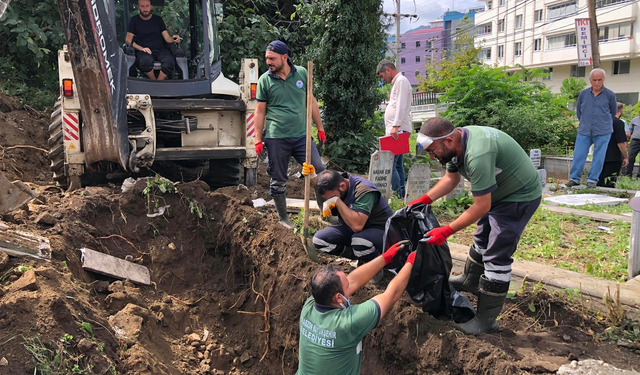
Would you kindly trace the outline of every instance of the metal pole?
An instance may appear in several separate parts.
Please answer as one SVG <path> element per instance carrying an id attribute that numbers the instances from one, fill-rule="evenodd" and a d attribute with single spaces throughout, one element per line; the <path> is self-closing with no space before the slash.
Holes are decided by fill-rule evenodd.
<path id="1" fill-rule="evenodd" d="M 396 59 L 395 63 L 396 67 L 399 67 L 400 61 L 400 21 L 401 17 L 400 10 L 400 1 L 402 0 L 396 0 L 396 10 L 395 14 L 396 28 L 396 36 L 395 55 L 395 59 Z"/>
<path id="2" fill-rule="evenodd" d="M 591 42 L 592 52 L 593 68 L 599 68 L 601 67 L 599 47 L 599 35 L 597 23 L 596 10 L 596 0 L 588 0 L 588 11 L 590 20 Z"/>
<path id="3" fill-rule="evenodd" d="M 640 198 L 636 193 L 636 197 L 632 198 L 629 203 L 633 211 L 632 218 L 631 232 L 628 265 L 628 281 L 640 274 Z"/>

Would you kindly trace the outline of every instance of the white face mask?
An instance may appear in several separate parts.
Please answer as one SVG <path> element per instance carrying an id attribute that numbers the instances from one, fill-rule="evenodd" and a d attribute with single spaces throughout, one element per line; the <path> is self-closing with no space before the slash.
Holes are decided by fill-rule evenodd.
<path id="1" fill-rule="evenodd" d="M 342 298 L 342 299 L 347 301 L 347 306 L 343 305 L 345 304 L 341 302 L 340 305 L 343 309 L 346 309 L 351 306 L 350 303 L 350 299 L 345 297 L 343 294 L 339 293 L 339 294 Z"/>
<path id="2" fill-rule="evenodd" d="M 450 136 L 455 132 L 455 127 L 454 130 L 448 134 L 438 137 L 431 137 L 427 136 L 422 133 L 418 133 L 417 139 L 417 143 L 422 149 L 426 149 L 428 147 L 436 140 L 443 139 Z"/>

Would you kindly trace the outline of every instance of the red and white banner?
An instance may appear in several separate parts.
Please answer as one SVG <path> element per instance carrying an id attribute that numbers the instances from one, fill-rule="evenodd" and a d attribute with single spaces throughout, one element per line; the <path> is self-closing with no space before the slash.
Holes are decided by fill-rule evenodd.
<path id="1" fill-rule="evenodd" d="M 578 55 L 578 66 L 582 67 L 585 66 L 589 66 L 593 65 L 592 56 L 591 41 L 590 18 L 583 18 L 581 19 L 575 19 L 577 43 Z"/>
<path id="2" fill-rule="evenodd" d="M 254 123 L 254 113 L 251 113 L 246 115 L 246 136 L 249 137 L 253 136 L 255 132 Z"/>
<path id="3" fill-rule="evenodd" d="M 79 119 L 77 113 L 65 113 L 63 118 L 63 122 L 64 140 L 67 141 L 79 141 Z"/>

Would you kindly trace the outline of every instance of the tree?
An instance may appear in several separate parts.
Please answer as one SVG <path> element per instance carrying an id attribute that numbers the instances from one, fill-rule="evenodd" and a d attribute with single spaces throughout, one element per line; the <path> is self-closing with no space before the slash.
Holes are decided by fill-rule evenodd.
<path id="1" fill-rule="evenodd" d="M 572 103 L 577 101 L 579 94 L 585 87 L 587 83 L 584 78 L 569 77 L 563 80 L 560 91 L 561 91 L 561 94 L 568 98 Z"/>
<path id="2" fill-rule="evenodd" d="M 526 77 L 544 74 L 542 69 L 530 70 L 526 76 L 521 72 L 507 73 L 505 68 L 494 68 L 484 65 L 475 65 L 468 67 L 464 67 L 453 77 L 448 80 L 440 82 L 437 87 L 450 87 L 440 101 L 452 103 L 444 115 L 457 126 L 476 125 L 491 126 L 504 131 L 511 136 L 525 149 L 555 146 L 563 147 L 574 142 L 576 134 L 576 125 L 566 107 L 568 98 L 551 93 L 541 81 L 532 81 Z"/>
<path id="3" fill-rule="evenodd" d="M 382 58 L 385 37 L 382 19 L 382 8 L 380 0 L 320 0 L 307 5 L 299 5 L 298 11 L 310 28 L 313 40 L 307 51 L 308 58 L 315 62 L 314 71 L 314 80 L 316 84 L 315 96 L 323 103 L 323 115 L 327 136 L 326 152 L 342 168 L 347 170 L 364 171 L 369 162 L 369 158 L 375 144 L 377 134 L 382 128 L 374 118 L 374 112 L 383 99 L 378 89 L 377 65 Z"/>
<path id="4" fill-rule="evenodd" d="M 442 90 L 448 88 L 438 84 L 442 81 L 447 81 L 456 75 L 461 68 L 470 66 L 478 63 L 478 55 L 480 48 L 475 46 L 474 41 L 474 31 L 473 22 L 466 15 L 456 29 L 452 36 L 453 42 L 453 47 L 451 51 L 444 50 L 440 61 L 428 61 L 425 65 L 427 69 L 426 77 L 422 77 L 418 85 L 420 91 L 433 91 Z M 448 56 L 449 51 L 452 55 Z"/>

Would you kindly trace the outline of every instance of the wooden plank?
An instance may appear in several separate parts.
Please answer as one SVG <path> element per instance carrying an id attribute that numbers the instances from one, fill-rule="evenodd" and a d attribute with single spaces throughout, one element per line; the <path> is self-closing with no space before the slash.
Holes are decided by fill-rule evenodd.
<path id="1" fill-rule="evenodd" d="M 631 199 L 630 205 L 633 211 L 632 219 L 630 243 L 628 263 L 628 279 L 631 280 L 640 274 L 640 197 L 635 197 Z"/>
<path id="2" fill-rule="evenodd" d="M 8 255 L 16 257 L 22 257 L 26 256 L 39 259 L 47 260 L 51 260 L 51 249 L 49 240 L 46 238 L 26 232 L 9 229 L 7 225 L 0 223 L 0 249 L 8 254 Z"/>
<path id="3" fill-rule="evenodd" d="M 151 285 L 150 274 L 148 268 L 144 266 L 86 248 L 80 249 L 82 256 L 82 265 L 83 269 L 119 279 L 126 279 L 138 284 Z"/>
<path id="4" fill-rule="evenodd" d="M 304 199 L 286 198 L 287 210 L 291 212 L 300 212 L 304 207 Z M 310 212 L 320 212 L 316 200 L 309 200 L 309 208 Z M 273 208 L 276 205 L 272 199 L 265 204 L 265 207 Z"/>
<path id="5" fill-rule="evenodd" d="M 571 214 L 582 217 L 586 217 L 592 219 L 596 221 L 605 222 L 610 222 L 618 220 L 631 223 L 632 221 L 631 217 L 606 213 L 597 212 L 577 209 L 567 207 L 555 206 L 543 204 L 540 207 L 549 211 L 561 214 Z"/>

